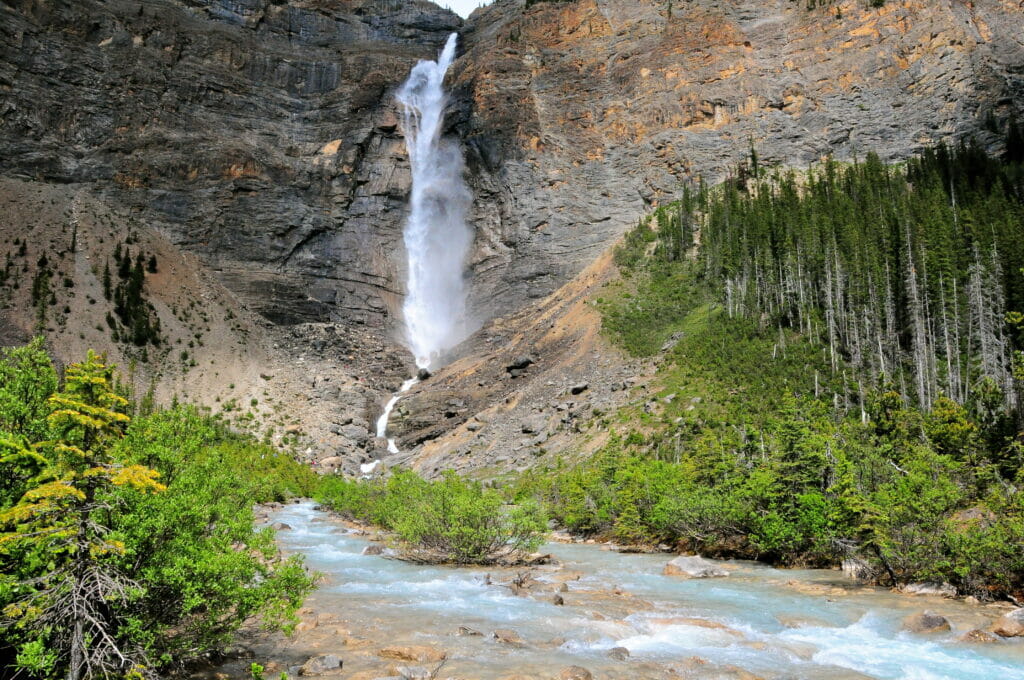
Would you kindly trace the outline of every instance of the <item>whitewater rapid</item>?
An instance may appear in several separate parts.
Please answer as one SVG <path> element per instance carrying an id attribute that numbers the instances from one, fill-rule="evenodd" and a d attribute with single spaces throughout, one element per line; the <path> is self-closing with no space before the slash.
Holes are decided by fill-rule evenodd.
<path id="1" fill-rule="evenodd" d="M 535 568 L 532 573 L 543 585 L 522 598 L 503 585 L 522 570 L 435 567 L 413 564 L 362 553 L 368 542 L 307 503 L 287 506 L 271 519 L 292 526 L 277 537 L 288 552 L 305 554 L 309 567 L 325 574 L 325 582 L 307 603 L 317 612 L 342 616 L 353 635 L 370 634 L 378 645 L 430 645 L 448 652 L 443 677 L 499 678 L 515 674 L 549 678 L 568 665 L 584 666 L 599 678 L 734 678 L 738 668 L 768 680 L 1016 680 L 1024 678 L 1024 640 L 1003 640 L 988 644 L 971 644 L 957 640 L 967 630 L 986 626 L 998 614 L 988 608 L 940 598 L 913 598 L 880 588 L 855 587 L 836 570 L 781 570 L 750 562 L 724 562 L 730 577 L 688 580 L 661 574 L 669 555 L 623 555 L 591 544 L 547 544 L 542 551 L 551 552 L 561 565 Z M 902 618 L 930 608 L 950 619 L 952 631 L 927 635 L 903 631 Z M 350 672 L 380 668 L 372 646 L 364 658 L 350 651 L 344 662 Z M 510 628 L 523 638 L 522 648 L 499 644 L 490 633 Z M 613 648 L 626 648 L 630 657 L 619 661 L 608 655 Z M 565 582 L 562 607 L 553 603 L 553 593 Z M 478 636 L 459 635 L 460 626 L 482 633 Z"/>

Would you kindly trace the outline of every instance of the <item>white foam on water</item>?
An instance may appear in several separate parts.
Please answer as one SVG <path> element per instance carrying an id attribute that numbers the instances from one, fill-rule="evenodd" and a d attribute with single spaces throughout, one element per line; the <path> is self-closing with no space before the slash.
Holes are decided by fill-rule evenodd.
<path id="1" fill-rule="evenodd" d="M 547 599 L 514 597 L 508 589 L 484 583 L 485 570 L 422 566 L 361 554 L 367 543 L 336 523 L 318 521 L 311 504 L 287 506 L 273 517 L 291 525 L 293 530 L 279 532 L 278 539 L 289 551 L 306 551 L 311 567 L 328 575 L 320 592 L 348 616 L 368 618 L 379 625 L 409 632 L 453 631 L 464 624 L 486 633 L 502 626 L 516 629 L 529 643 L 563 636 L 567 641 L 559 647 L 530 646 L 522 651 L 496 646 L 479 662 L 497 675 L 512 673 L 517 658 L 540 664 L 578 661 L 600 674 L 608 663 L 607 649 L 625 646 L 637 660 L 669 664 L 697 655 L 710 663 L 734 665 L 766 678 L 820 679 L 847 676 L 850 670 L 875 678 L 891 680 L 1024 680 L 1024 666 L 1016 655 L 1024 646 L 1014 640 L 980 647 L 954 642 L 960 631 L 929 639 L 898 630 L 904 610 L 887 610 L 891 595 L 866 593 L 832 602 L 783 587 L 771 571 L 753 568 L 716 581 L 681 581 L 659 576 L 663 560 L 641 556 L 616 556 L 593 547 L 568 549 L 547 546 L 567 568 L 584 574 L 572 587 L 583 599 L 590 585 L 603 592 L 613 584 L 636 586 L 653 608 L 618 620 L 592 620 L 585 608 L 555 606 Z M 785 628 L 776 617 L 802 614 L 814 616 L 801 627 Z M 717 622 L 730 630 L 686 622 L 687 617 Z M 460 643 L 467 650 L 480 643 L 468 639 Z M 822 572 L 808 573 L 804 578 L 823 578 Z M 608 569 L 621 560 L 622 570 Z"/>
<path id="2" fill-rule="evenodd" d="M 891 637 L 884 633 L 884 624 L 877 615 L 869 613 L 853 624 L 844 628 L 803 627 L 788 629 L 776 636 L 778 640 L 806 643 L 818 649 L 812 658 L 816 663 L 842 667 L 869 674 L 877 678 L 899 680 L 973 680 L 1024 679 L 1024 668 L 1006 665 L 980 655 L 968 647 L 922 639 L 909 633 L 899 633 Z"/>

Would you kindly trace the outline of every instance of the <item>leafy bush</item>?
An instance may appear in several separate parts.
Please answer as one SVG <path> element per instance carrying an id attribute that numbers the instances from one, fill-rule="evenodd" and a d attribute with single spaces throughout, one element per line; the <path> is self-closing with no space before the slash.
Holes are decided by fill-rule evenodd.
<path id="1" fill-rule="evenodd" d="M 393 531 L 403 546 L 405 557 L 416 561 L 463 564 L 488 564 L 534 550 L 541 544 L 546 519 L 535 502 L 529 501 L 507 508 L 502 496 L 494 490 L 485 489 L 480 483 L 464 480 L 449 470 L 440 481 L 429 482 L 410 471 L 398 471 L 385 481 L 355 482 L 333 477 L 322 484 L 318 500 L 331 509 L 354 518 L 373 523 Z"/>

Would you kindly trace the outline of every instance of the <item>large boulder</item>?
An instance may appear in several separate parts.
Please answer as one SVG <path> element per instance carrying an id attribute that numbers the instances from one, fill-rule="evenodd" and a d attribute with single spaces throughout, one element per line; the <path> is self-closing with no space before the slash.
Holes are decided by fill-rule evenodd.
<path id="1" fill-rule="evenodd" d="M 931 611 L 925 611 L 920 613 L 909 616 L 904 621 L 904 629 L 916 633 L 932 633 L 949 631 L 951 627 L 949 622 L 946 618 Z"/>
<path id="2" fill-rule="evenodd" d="M 302 676 L 315 676 L 330 671 L 336 670 L 342 668 L 342 661 L 338 656 L 331 654 L 326 654 L 313 657 L 307 660 L 299 669 L 298 673 Z"/>
<path id="3" fill-rule="evenodd" d="M 667 563 L 663 570 L 663 574 L 691 578 L 725 577 L 729 575 L 728 571 L 710 561 L 696 555 L 694 556 L 680 556 Z"/>
<path id="4" fill-rule="evenodd" d="M 991 629 L 993 632 L 1002 637 L 1024 637 L 1024 608 L 1019 608 L 1010 612 L 1003 616 L 994 623 Z"/>

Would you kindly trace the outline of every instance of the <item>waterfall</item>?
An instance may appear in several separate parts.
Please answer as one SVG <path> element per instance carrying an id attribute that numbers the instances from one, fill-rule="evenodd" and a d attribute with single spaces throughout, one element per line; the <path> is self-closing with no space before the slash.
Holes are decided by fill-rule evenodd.
<path id="1" fill-rule="evenodd" d="M 464 266 L 472 240 L 472 233 L 466 219 L 473 199 L 463 179 L 464 162 L 458 142 L 441 138 L 447 96 L 443 86 L 445 75 L 455 55 L 457 34 L 452 33 L 437 61 L 419 61 L 396 95 L 402 110 L 403 127 L 412 170 L 412 184 L 410 214 L 403 233 L 408 265 L 407 292 L 403 307 L 406 339 L 419 368 L 428 368 L 441 359 L 445 353 L 466 338 L 471 329 L 466 318 L 466 295 L 464 279 Z"/>
<path id="2" fill-rule="evenodd" d="M 389 418 L 392 411 L 403 393 L 407 392 L 411 387 L 420 381 L 415 377 L 405 381 L 398 392 L 393 395 L 386 405 L 376 424 L 376 437 L 381 438 L 386 437 Z M 387 445 L 389 453 L 398 453 L 399 451 L 394 438 L 387 438 Z"/>
<path id="3" fill-rule="evenodd" d="M 408 269 L 407 290 L 403 308 L 406 340 L 420 369 L 427 369 L 443 358 L 445 353 L 467 337 L 471 329 L 466 317 L 464 266 L 472 240 L 472 233 L 466 220 L 473 198 L 463 178 L 464 163 L 458 143 L 441 138 L 447 96 L 442 83 L 455 55 L 457 34 L 451 33 L 437 61 L 419 61 L 395 96 L 402 109 L 403 130 L 412 171 L 410 214 L 403 233 Z M 387 437 L 388 419 L 401 396 L 419 381 L 414 377 L 404 382 L 399 391 L 392 395 L 377 422 L 377 437 Z M 361 466 L 366 476 L 375 470 L 379 461 Z M 394 438 L 388 438 L 388 452 L 399 453 Z"/>

